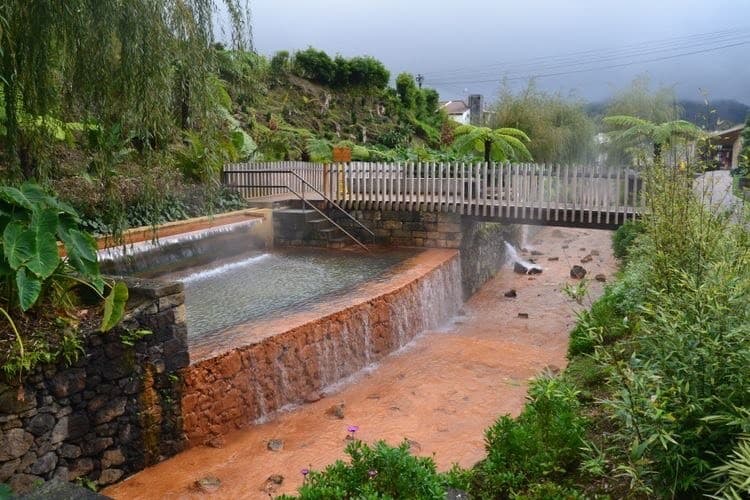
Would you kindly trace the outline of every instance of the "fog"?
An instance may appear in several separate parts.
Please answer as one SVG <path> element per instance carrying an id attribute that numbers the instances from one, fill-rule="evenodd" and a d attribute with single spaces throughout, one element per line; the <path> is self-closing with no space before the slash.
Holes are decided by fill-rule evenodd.
<path id="1" fill-rule="evenodd" d="M 255 0 L 251 2 L 255 49 L 263 54 L 314 47 L 348 56 L 367 54 L 382 60 L 394 76 L 403 71 L 425 75 L 425 85 L 438 89 L 444 99 L 460 97 L 473 92 L 494 98 L 503 77 L 514 87 L 523 87 L 532 75 L 541 89 L 576 95 L 591 101 L 603 99 L 638 75 L 648 74 L 654 85 L 673 85 L 680 98 L 700 99 L 702 90 L 712 98 L 733 98 L 750 103 L 750 65 L 746 64 L 750 39 L 750 0 L 663 0 L 657 1 L 531 0 L 524 2 L 477 0 L 471 3 L 416 0 Z"/>

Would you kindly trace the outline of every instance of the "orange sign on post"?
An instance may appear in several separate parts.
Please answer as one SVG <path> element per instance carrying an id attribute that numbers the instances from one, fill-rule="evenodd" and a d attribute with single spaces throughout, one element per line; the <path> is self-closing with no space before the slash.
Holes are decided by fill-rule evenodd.
<path id="1" fill-rule="evenodd" d="M 346 163 L 351 162 L 352 156 L 351 148 L 345 147 L 333 147 L 333 162 L 338 164 L 337 169 L 337 179 L 338 177 L 337 189 L 339 197 L 346 195 L 346 186 L 344 180 L 344 169 L 342 163 Z"/>
<path id="2" fill-rule="evenodd" d="M 352 159 L 352 153 L 351 148 L 345 147 L 333 147 L 333 162 L 337 163 L 346 162 L 350 162 Z"/>

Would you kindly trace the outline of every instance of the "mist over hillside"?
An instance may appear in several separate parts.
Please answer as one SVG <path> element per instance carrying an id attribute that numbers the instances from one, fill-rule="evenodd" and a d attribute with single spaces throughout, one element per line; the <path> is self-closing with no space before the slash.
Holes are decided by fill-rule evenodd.
<path id="1" fill-rule="evenodd" d="M 723 99 L 711 100 L 707 103 L 700 101 L 680 99 L 675 103 L 681 110 L 682 118 L 704 128 L 711 130 L 725 129 L 744 122 L 750 114 L 750 106 L 734 99 Z M 592 116 L 598 119 L 604 116 L 610 101 L 600 101 L 586 104 L 586 111 Z"/>

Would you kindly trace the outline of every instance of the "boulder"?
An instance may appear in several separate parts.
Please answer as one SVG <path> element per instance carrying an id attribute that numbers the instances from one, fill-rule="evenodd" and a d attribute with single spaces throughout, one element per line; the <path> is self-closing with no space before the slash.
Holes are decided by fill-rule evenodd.
<path id="1" fill-rule="evenodd" d="M 579 265 L 575 265 L 571 268 L 570 273 L 570 277 L 574 279 L 582 279 L 586 276 L 587 272 L 586 269 Z"/>

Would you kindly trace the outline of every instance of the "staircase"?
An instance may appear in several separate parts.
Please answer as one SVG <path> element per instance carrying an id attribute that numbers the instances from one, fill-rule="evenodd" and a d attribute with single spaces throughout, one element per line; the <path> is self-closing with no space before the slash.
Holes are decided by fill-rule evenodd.
<path id="1" fill-rule="evenodd" d="M 340 229 L 313 209 L 304 206 L 300 200 L 284 200 L 286 201 L 263 202 L 263 206 L 250 202 L 254 208 L 269 208 L 273 209 L 274 233 L 274 244 L 281 246 L 312 246 L 338 249 L 356 246 L 355 242 Z"/>

